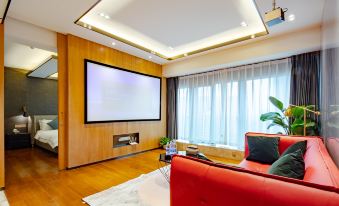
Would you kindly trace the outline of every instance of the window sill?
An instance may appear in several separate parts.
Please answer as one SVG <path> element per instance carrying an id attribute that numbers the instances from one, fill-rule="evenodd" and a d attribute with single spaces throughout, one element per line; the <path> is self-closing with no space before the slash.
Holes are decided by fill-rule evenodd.
<path id="1" fill-rule="evenodd" d="M 191 144 L 199 146 L 198 147 L 200 152 L 204 153 L 205 155 L 209 155 L 219 157 L 235 160 L 240 161 L 244 158 L 244 152 L 234 147 L 231 147 L 226 145 L 222 145 L 216 144 L 218 145 L 206 144 L 202 144 L 190 143 L 189 141 L 181 140 L 176 140 L 177 144 L 178 150 L 186 150 L 186 147 Z"/>
<path id="2" fill-rule="evenodd" d="M 181 139 L 177 140 L 176 141 L 176 142 L 195 145 L 201 146 L 205 146 L 219 148 L 229 149 L 231 150 L 244 151 L 244 150 L 237 147 L 227 145 L 219 144 L 214 144 L 200 143 L 196 143 L 185 140 L 179 140 Z"/>

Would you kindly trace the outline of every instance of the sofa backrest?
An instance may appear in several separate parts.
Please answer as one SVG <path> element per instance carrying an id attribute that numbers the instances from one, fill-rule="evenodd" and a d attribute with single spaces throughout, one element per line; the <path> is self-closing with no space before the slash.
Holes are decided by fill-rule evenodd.
<path id="1" fill-rule="evenodd" d="M 328 153 L 326 148 L 322 141 L 320 137 L 310 137 L 294 136 L 278 135 L 274 134 L 252 133 L 247 133 L 245 140 L 245 159 L 248 155 L 249 151 L 248 152 L 247 137 L 250 136 L 255 136 L 276 137 L 280 137 L 279 146 L 279 153 L 282 154 L 288 147 L 296 142 L 300 141 L 307 140 L 307 149 L 304 156 L 305 166 L 305 172 L 304 181 L 314 183 L 314 184 L 332 186 L 339 189 L 339 173 L 338 169 Z"/>
<path id="2" fill-rule="evenodd" d="M 245 159 L 249 154 L 249 153 L 247 141 L 247 137 L 250 136 L 255 136 L 274 137 L 280 137 L 279 146 L 279 153 L 281 154 L 291 145 L 299 141 L 301 141 L 311 139 L 320 139 L 320 137 L 316 136 L 305 136 L 307 137 L 301 136 L 290 136 L 277 134 L 273 134 L 259 133 L 250 132 L 245 134 Z"/>

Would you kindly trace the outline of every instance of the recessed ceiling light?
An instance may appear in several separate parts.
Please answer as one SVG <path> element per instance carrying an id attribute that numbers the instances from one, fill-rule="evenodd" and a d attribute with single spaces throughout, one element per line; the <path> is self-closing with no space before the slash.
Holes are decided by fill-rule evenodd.
<path id="1" fill-rule="evenodd" d="M 189 55 L 186 53 L 183 55 L 186 57 Z"/>
<path id="2" fill-rule="evenodd" d="M 152 59 L 152 56 L 149 56 L 149 59 Z"/>
<path id="3" fill-rule="evenodd" d="M 110 16 L 106 15 L 105 16 L 106 19 L 110 19 Z"/>
<path id="4" fill-rule="evenodd" d="M 292 14 L 288 16 L 288 20 L 290 21 L 294 21 L 295 20 L 295 16 L 296 15 Z"/>
<path id="5" fill-rule="evenodd" d="M 114 46 L 117 44 L 114 42 L 110 43 Z"/>
<path id="6" fill-rule="evenodd" d="M 105 15 L 102 11 L 99 15 L 102 17 L 106 16 Z"/>
<path id="7" fill-rule="evenodd" d="M 88 24 L 88 29 L 92 29 L 93 28 L 89 25 Z"/>
<path id="8" fill-rule="evenodd" d="M 155 51 L 151 51 L 152 54 L 156 54 L 156 52 Z"/>
<path id="9" fill-rule="evenodd" d="M 87 28 L 87 24 L 84 24 L 84 27 Z"/>
<path id="10" fill-rule="evenodd" d="M 253 33 L 251 36 L 251 39 L 255 38 L 255 35 Z"/>
<path id="11" fill-rule="evenodd" d="M 242 21 L 240 25 L 243 27 L 247 27 L 248 26 L 246 22 L 243 21 L 243 23 Z"/>

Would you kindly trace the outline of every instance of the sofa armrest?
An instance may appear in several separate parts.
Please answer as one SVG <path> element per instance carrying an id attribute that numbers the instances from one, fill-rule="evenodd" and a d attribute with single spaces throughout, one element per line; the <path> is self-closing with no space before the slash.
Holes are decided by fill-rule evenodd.
<path id="1" fill-rule="evenodd" d="M 259 174 L 235 167 L 218 165 L 202 161 L 187 157 L 178 156 L 174 156 L 171 165 L 170 188 L 171 206 L 183 205 L 187 206 L 218 205 L 249 205 L 253 206 L 272 205 L 282 206 L 285 205 L 307 205 L 311 206 L 320 205 L 335 205 L 339 200 L 339 195 L 337 189 L 330 187 L 326 187 L 316 188 L 301 184 L 297 184 L 298 180 L 290 180 L 293 182 L 288 182 L 270 177 L 271 175 Z"/>

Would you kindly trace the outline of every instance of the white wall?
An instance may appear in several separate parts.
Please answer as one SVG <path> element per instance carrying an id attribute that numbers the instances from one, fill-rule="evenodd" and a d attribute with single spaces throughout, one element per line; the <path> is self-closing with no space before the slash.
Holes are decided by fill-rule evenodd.
<path id="1" fill-rule="evenodd" d="M 320 50 L 321 46 L 321 25 L 301 30 L 291 33 L 287 33 L 282 35 L 256 41 L 251 43 L 245 42 L 240 45 L 227 48 L 206 54 L 197 56 L 167 64 L 163 66 L 163 75 L 166 77 L 178 76 L 224 68 L 236 66 L 274 59 L 286 57 L 296 54 L 317 50 Z"/>
<path id="2" fill-rule="evenodd" d="M 5 21 L 5 41 L 7 40 L 35 47 L 41 49 L 47 50 L 53 52 L 57 52 L 57 43 L 56 32 L 51 31 L 25 22 L 8 17 L 7 17 Z"/>

